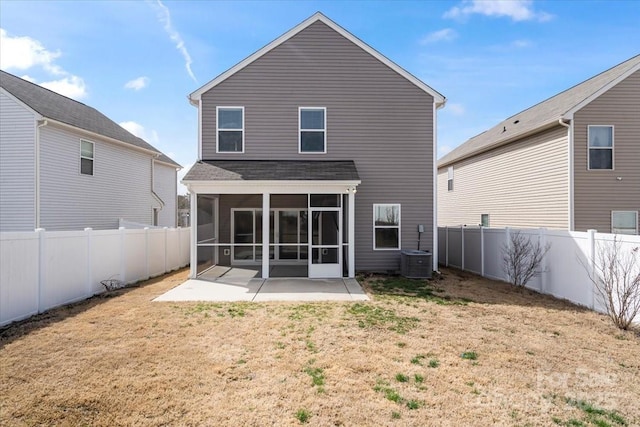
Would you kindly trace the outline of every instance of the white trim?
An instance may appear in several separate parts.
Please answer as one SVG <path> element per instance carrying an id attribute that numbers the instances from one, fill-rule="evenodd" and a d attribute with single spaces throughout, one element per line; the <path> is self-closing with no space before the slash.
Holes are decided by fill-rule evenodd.
<path id="1" fill-rule="evenodd" d="M 614 125 L 588 125 L 587 128 L 587 170 L 592 171 L 615 171 L 615 132 Z M 592 127 L 611 127 L 611 148 L 607 147 L 590 147 L 590 131 Z M 611 168 L 599 169 L 590 169 L 590 149 L 599 150 L 611 149 L 612 162 Z"/>
<path id="2" fill-rule="evenodd" d="M 225 154 L 243 154 L 245 151 L 245 111 L 244 106 L 216 106 L 216 131 L 215 135 L 216 145 L 216 153 Z M 231 131 L 235 132 L 240 131 L 242 132 L 242 151 L 220 151 L 218 138 L 220 131 Z M 237 110 L 241 110 L 242 116 L 242 128 L 226 129 L 219 129 L 219 114 L 220 110 Z"/>
<path id="3" fill-rule="evenodd" d="M 437 106 L 434 102 L 433 107 L 433 129 L 432 166 L 433 170 L 432 177 L 433 197 L 432 204 L 433 202 L 432 223 L 432 267 L 433 271 L 438 271 L 439 244 L 438 237 L 438 190 L 437 185 L 438 179 L 437 156 L 437 110 L 444 107 L 444 104 Z"/>
<path id="4" fill-rule="evenodd" d="M 95 176 L 95 170 L 96 144 L 93 142 L 85 139 L 79 138 L 80 143 L 79 146 L 80 150 L 79 163 L 78 162 L 79 170 L 79 174 L 82 176 Z M 92 148 L 92 157 L 83 156 L 82 152 L 82 148 L 83 142 L 91 144 Z M 91 173 L 87 174 L 82 172 L 82 159 L 91 160 Z"/>
<path id="5" fill-rule="evenodd" d="M 267 53 L 285 42 L 314 23 L 320 21 L 350 41 L 396 72 L 419 88 L 433 97 L 436 104 L 445 104 L 445 97 L 380 53 L 331 20 L 321 13 L 318 12 L 313 15 L 276 39 L 209 82 L 189 95 L 190 102 L 193 104 L 201 99 L 202 94 L 219 84 L 231 76 L 249 65 Z"/>
<path id="6" fill-rule="evenodd" d="M 247 181 L 188 181 L 182 180 L 181 183 L 185 185 L 190 192 L 217 194 L 258 194 L 264 192 L 268 192 L 274 194 L 322 194 L 326 193 L 335 194 L 344 194 L 358 186 L 361 182 L 360 180 L 346 181 L 306 181 L 302 180 L 288 181 L 283 180 Z"/>
<path id="7" fill-rule="evenodd" d="M 573 120 L 574 114 L 581 109 L 606 92 L 619 83 L 627 78 L 632 74 L 639 70 L 640 70 L 640 62 L 633 66 L 628 70 L 613 80 L 612 80 L 598 90 L 589 95 L 589 96 L 574 106 L 562 115 L 562 119 Z"/>
<path id="8" fill-rule="evenodd" d="M 202 104 L 201 100 L 199 100 L 198 105 L 198 130 L 197 128 L 198 134 L 198 156 L 197 161 L 201 161 L 203 157 L 203 153 L 202 130 Z M 217 140 L 217 135 L 216 137 L 216 142 Z"/>
<path id="9" fill-rule="evenodd" d="M 374 251 L 396 251 L 402 249 L 401 240 L 401 203 L 373 203 L 372 230 L 372 243 Z M 398 226 L 378 226 L 375 224 L 376 220 L 376 206 L 398 206 Z M 397 248 L 377 248 L 376 245 L 375 231 L 379 228 L 398 228 L 398 244 Z"/>
<path id="10" fill-rule="evenodd" d="M 190 232 L 191 236 L 190 255 L 190 278 L 194 280 L 197 276 L 197 252 L 198 248 L 197 239 L 198 219 L 197 210 L 197 204 L 198 194 L 190 191 Z"/>
<path id="11" fill-rule="evenodd" d="M 348 258 L 347 260 L 348 264 L 348 278 L 355 278 L 355 191 L 350 191 L 348 194 Z"/>
<path id="12" fill-rule="evenodd" d="M 613 217 L 615 213 L 633 213 L 635 217 L 634 226 L 635 224 L 634 234 L 635 232 L 634 236 L 639 234 L 638 225 L 638 211 L 630 210 L 612 210 L 611 213 L 611 221 L 610 223 L 611 227 L 610 229 L 612 234 L 618 234 L 616 233 L 618 232 L 614 231 L 613 222 Z"/>
<path id="13" fill-rule="evenodd" d="M 327 154 L 327 107 L 304 107 L 300 106 L 302 107 L 298 107 L 298 154 L 304 154 L 302 155 L 313 154 Z M 322 110 L 324 114 L 323 115 L 324 121 L 323 125 L 323 129 L 306 129 L 302 129 L 301 124 L 301 114 L 303 110 Z M 323 151 L 302 151 L 301 142 L 302 144 L 302 131 L 304 130 L 306 132 L 324 132 Z"/>

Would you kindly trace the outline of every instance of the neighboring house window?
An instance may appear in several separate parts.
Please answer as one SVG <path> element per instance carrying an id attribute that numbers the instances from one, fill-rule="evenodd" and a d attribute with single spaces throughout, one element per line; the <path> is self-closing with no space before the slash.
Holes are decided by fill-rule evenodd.
<path id="1" fill-rule="evenodd" d="M 88 175 L 93 175 L 94 167 L 93 169 L 94 157 L 94 143 L 87 141 L 81 140 L 80 166 L 80 170 L 81 174 Z"/>
<path id="2" fill-rule="evenodd" d="M 217 107 L 217 152 L 229 152 L 244 153 L 244 107 Z"/>
<path id="3" fill-rule="evenodd" d="M 638 235 L 638 211 L 612 211 L 611 218 L 611 232 L 616 234 Z"/>
<path id="4" fill-rule="evenodd" d="M 481 224 L 479 224 L 483 227 L 489 227 L 489 214 L 481 214 Z"/>
<path id="5" fill-rule="evenodd" d="M 159 224 L 159 209 L 157 208 L 153 208 L 153 226 L 158 226 Z"/>
<path id="6" fill-rule="evenodd" d="M 453 191 L 453 176 L 454 178 L 453 166 L 449 166 L 448 169 L 448 179 L 447 181 L 448 191 Z"/>
<path id="7" fill-rule="evenodd" d="M 374 250 L 391 250 L 400 249 L 400 204 L 373 204 Z"/>
<path id="8" fill-rule="evenodd" d="M 613 170 L 614 133 L 613 126 L 588 126 L 588 164 L 590 170 Z"/>
<path id="9" fill-rule="evenodd" d="M 326 108 L 322 107 L 299 107 L 299 153 L 326 153 Z"/>

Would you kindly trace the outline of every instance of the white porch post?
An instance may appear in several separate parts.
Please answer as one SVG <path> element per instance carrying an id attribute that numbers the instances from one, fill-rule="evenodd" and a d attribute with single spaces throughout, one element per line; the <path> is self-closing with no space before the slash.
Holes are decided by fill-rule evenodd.
<path id="1" fill-rule="evenodd" d="M 191 237 L 190 254 L 190 273 L 189 277 L 194 280 L 197 276 L 197 227 L 198 223 L 197 212 L 197 200 L 198 194 L 194 192 L 190 192 L 190 226 L 191 228 L 190 233 Z"/>
<path id="2" fill-rule="evenodd" d="M 348 192 L 348 278 L 355 278 L 355 188 Z"/>
<path id="3" fill-rule="evenodd" d="M 269 236 L 270 232 L 269 228 L 270 222 L 269 220 L 270 216 L 270 193 L 264 191 L 263 195 L 262 212 L 262 278 L 265 279 L 269 278 Z"/>

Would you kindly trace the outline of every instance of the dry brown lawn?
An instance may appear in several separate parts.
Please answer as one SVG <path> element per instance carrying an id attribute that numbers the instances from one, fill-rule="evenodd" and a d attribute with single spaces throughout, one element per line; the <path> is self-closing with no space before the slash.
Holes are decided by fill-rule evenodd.
<path id="1" fill-rule="evenodd" d="M 150 300 L 187 279 L 185 269 L 112 294 L 51 311 L 0 331 L 0 425 L 69 425 L 113 426 L 118 425 L 277 426 L 295 425 L 336 426 L 598 425 L 640 425 L 640 338 L 637 333 L 616 331 L 605 317 L 547 296 L 515 290 L 508 285 L 449 270 L 425 288 L 424 283 L 394 278 L 366 277 L 365 285 L 373 301 L 363 303 L 159 303 Z"/>

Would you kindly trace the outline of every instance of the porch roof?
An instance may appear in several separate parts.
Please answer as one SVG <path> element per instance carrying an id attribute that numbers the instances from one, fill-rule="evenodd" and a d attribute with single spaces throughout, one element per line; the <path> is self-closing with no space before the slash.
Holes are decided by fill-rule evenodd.
<path id="1" fill-rule="evenodd" d="M 183 182 L 214 181 L 333 181 L 360 181 L 354 161 L 309 161 L 287 160 L 206 160 L 196 162 L 183 179 Z"/>

